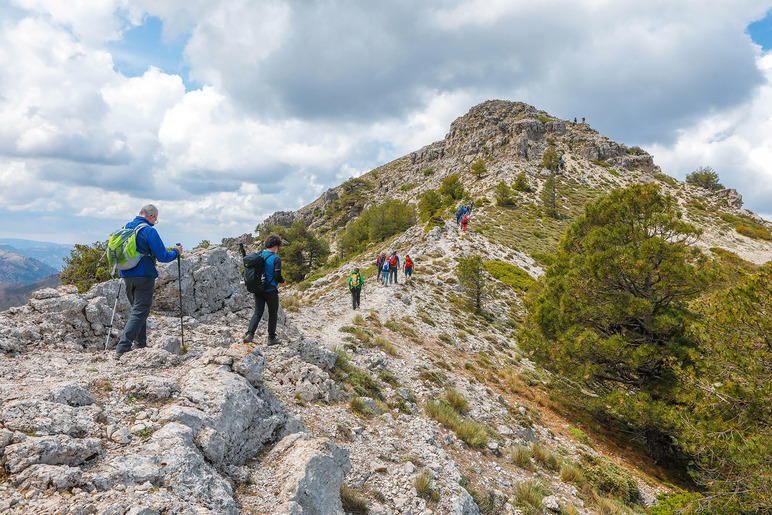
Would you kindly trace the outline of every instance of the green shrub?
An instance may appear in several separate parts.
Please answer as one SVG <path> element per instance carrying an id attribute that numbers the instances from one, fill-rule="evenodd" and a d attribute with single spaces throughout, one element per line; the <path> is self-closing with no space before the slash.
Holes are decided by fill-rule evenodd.
<path id="1" fill-rule="evenodd" d="M 369 242 L 382 241 L 391 236 L 405 231 L 417 222 L 413 208 L 406 202 L 390 199 L 382 203 L 364 210 L 357 219 L 351 222 L 337 243 L 343 256 L 349 256 L 366 248 Z"/>
<path id="2" fill-rule="evenodd" d="M 446 389 L 446 393 L 445 397 L 448 403 L 454 410 L 463 415 L 468 407 L 468 403 L 467 399 L 462 396 L 455 388 L 450 387 Z"/>
<path id="3" fill-rule="evenodd" d="M 549 145 L 543 154 L 542 165 L 545 168 L 552 171 L 557 171 L 559 164 L 560 157 L 555 146 L 553 145 Z"/>
<path id="4" fill-rule="evenodd" d="M 493 277 L 514 288 L 520 291 L 526 291 L 536 282 L 526 271 L 509 263 L 496 260 L 489 260 L 484 263 L 484 267 Z"/>
<path id="5" fill-rule="evenodd" d="M 369 397 L 380 400 L 384 400 L 377 381 L 370 376 L 369 373 L 351 364 L 347 353 L 341 349 L 334 350 L 338 355 L 333 373 L 334 377 L 339 381 L 346 381 L 351 384 L 358 396 Z"/>
<path id="6" fill-rule="evenodd" d="M 581 430 L 577 428 L 569 428 L 569 431 L 574 434 L 581 443 L 590 447 L 594 447 L 592 443 L 588 436 Z"/>
<path id="7" fill-rule="evenodd" d="M 451 204 L 455 201 L 461 200 L 464 197 L 465 190 L 457 174 L 453 174 L 444 179 L 438 191 L 445 198 L 446 204 Z"/>
<path id="8" fill-rule="evenodd" d="M 70 256 L 65 258 L 60 277 L 62 284 L 76 285 L 79 293 L 86 293 L 94 284 L 110 280 L 110 269 L 106 259 L 107 242 L 103 241 L 90 245 L 75 244 Z"/>
<path id="9" fill-rule="evenodd" d="M 737 215 L 730 213 L 720 213 L 720 219 L 734 227 L 737 232 L 748 237 L 755 239 L 772 240 L 772 234 L 766 226 L 758 223 L 749 217 L 741 215 Z"/>
<path id="10" fill-rule="evenodd" d="M 355 396 L 350 399 L 349 403 L 349 407 L 351 411 L 357 414 L 362 416 L 367 417 L 371 416 L 375 414 L 371 408 L 367 407 L 363 400 L 359 397 Z"/>
<path id="11" fill-rule="evenodd" d="M 434 169 L 432 168 L 428 168 L 423 171 L 423 175 L 425 176 L 429 176 L 433 174 L 434 173 Z"/>
<path id="12" fill-rule="evenodd" d="M 526 509 L 526 514 L 541 515 L 543 512 L 542 500 L 550 493 L 542 483 L 535 481 L 524 481 L 516 484 L 513 490 L 515 501 L 517 506 Z"/>
<path id="13" fill-rule="evenodd" d="M 648 153 L 640 147 L 638 146 L 634 146 L 627 149 L 627 154 L 638 156 L 641 156 L 648 155 Z"/>
<path id="14" fill-rule="evenodd" d="M 405 184 L 400 187 L 400 191 L 408 191 L 416 187 L 416 184 L 410 183 L 406 184 Z"/>
<path id="15" fill-rule="evenodd" d="M 633 504 L 637 503 L 640 493 L 637 483 L 630 473 L 605 457 L 597 457 L 586 454 L 584 454 L 579 465 L 588 482 L 599 491 L 611 495 L 615 498 L 627 504 Z"/>
<path id="16" fill-rule="evenodd" d="M 678 181 L 674 178 L 663 173 L 657 173 L 659 174 L 654 174 L 654 177 L 658 180 L 667 184 L 672 187 L 677 187 L 678 185 Z"/>
<path id="17" fill-rule="evenodd" d="M 701 511 L 699 505 L 695 502 L 703 498 L 703 495 L 698 493 L 683 493 L 679 494 L 673 493 L 666 493 L 657 496 L 658 505 L 651 507 L 651 515 L 688 515 L 698 513 L 702 513 L 705 515 L 709 515 L 710 512 Z"/>
<path id="18" fill-rule="evenodd" d="M 525 172 L 520 172 L 516 177 L 512 188 L 517 191 L 526 192 L 532 192 L 533 190 L 528 183 Z"/>
<path id="19" fill-rule="evenodd" d="M 464 420 L 456 429 L 456 433 L 458 437 L 472 447 L 479 449 L 485 447 L 488 439 L 486 426 L 473 420 Z"/>
<path id="20" fill-rule="evenodd" d="M 531 459 L 531 451 L 529 447 L 521 445 L 514 445 L 509 450 L 509 455 L 512 463 L 521 468 L 532 471 L 535 471 L 535 467 Z"/>
<path id="21" fill-rule="evenodd" d="M 685 179 L 687 183 L 713 191 L 722 189 L 725 187 L 718 181 L 719 175 L 710 166 L 703 166 L 688 174 Z"/>
<path id="22" fill-rule="evenodd" d="M 359 490 L 349 487 L 342 482 L 340 489 L 340 496 L 344 511 L 348 514 L 365 515 L 369 513 L 368 501 L 361 496 Z"/>
<path id="23" fill-rule="evenodd" d="M 439 193 L 434 190 L 428 190 L 421 195 L 418 205 L 419 214 L 422 221 L 428 221 L 438 216 L 439 213 L 443 206 L 442 199 Z M 440 221 L 442 220 L 440 216 Z"/>
<path id="24" fill-rule="evenodd" d="M 549 470 L 554 471 L 558 471 L 560 468 L 560 464 L 558 458 L 548 449 L 534 442 L 531 446 L 531 454 L 535 461 L 540 463 Z"/>
<path id="25" fill-rule="evenodd" d="M 422 472 L 415 478 L 414 483 L 418 496 L 430 502 L 438 502 L 440 498 L 440 494 L 432 487 L 433 479 L 427 472 Z"/>
<path id="26" fill-rule="evenodd" d="M 379 374 L 379 378 L 386 383 L 396 388 L 401 384 L 397 376 L 392 372 L 387 369 L 383 369 Z"/>
<path id="27" fill-rule="evenodd" d="M 471 171 L 470 173 L 478 179 L 482 177 L 487 171 L 484 159 L 477 159 L 471 166 Z"/>
<path id="28" fill-rule="evenodd" d="M 579 485 L 584 484 L 585 478 L 581 468 L 573 464 L 565 464 L 561 465 L 560 470 L 560 477 L 562 481 Z"/>
<path id="29" fill-rule="evenodd" d="M 736 231 L 740 234 L 754 239 L 772 240 L 772 235 L 769 230 L 765 228 L 761 229 L 753 228 L 742 225 L 736 227 Z"/>
<path id="30" fill-rule="evenodd" d="M 460 423 L 460 417 L 456 410 L 446 402 L 440 401 L 428 400 L 426 406 L 426 410 L 429 417 L 435 420 L 448 429 L 455 430 Z"/>
<path id="31" fill-rule="evenodd" d="M 495 189 L 496 205 L 499 207 L 511 207 L 516 206 L 516 201 L 512 196 L 513 192 L 506 182 L 502 180 L 498 184 Z"/>
<path id="32" fill-rule="evenodd" d="M 553 120 L 549 117 L 544 116 L 540 116 L 536 119 L 543 123 L 547 123 Z"/>

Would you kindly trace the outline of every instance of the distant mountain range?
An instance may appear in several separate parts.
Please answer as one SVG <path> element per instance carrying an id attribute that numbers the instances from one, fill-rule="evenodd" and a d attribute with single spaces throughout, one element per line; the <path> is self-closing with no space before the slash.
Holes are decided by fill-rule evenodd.
<path id="1" fill-rule="evenodd" d="M 74 247 L 72 245 L 11 238 L 0 238 L 0 250 L 5 250 L 18 255 L 32 258 L 47 265 L 56 271 L 60 271 L 62 267 L 64 258 L 69 257 L 71 252 Z M 2 280 L 2 282 L 17 282 L 13 281 Z"/>
<path id="2" fill-rule="evenodd" d="M 0 310 L 26 303 L 33 291 L 46 287 L 54 287 L 60 285 L 59 274 L 63 264 L 63 259 L 69 256 L 74 246 L 28 240 L 5 238 L 0 238 Z"/>

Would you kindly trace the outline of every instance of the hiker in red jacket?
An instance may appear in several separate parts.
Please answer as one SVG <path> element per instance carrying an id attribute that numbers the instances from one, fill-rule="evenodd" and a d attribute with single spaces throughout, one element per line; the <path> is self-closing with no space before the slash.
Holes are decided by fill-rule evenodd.
<path id="1" fill-rule="evenodd" d="M 463 228 L 463 232 L 467 232 L 468 217 L 466 213 L 462 216 L 461 220 L 462 228 Z"/>
<path id="2" fill-rule="evenodd" d="M 413 262 L 409 255 L 410 254 L 406 254 L 403 267 L 405 277 L 405 281 L 412 285 Z"/>

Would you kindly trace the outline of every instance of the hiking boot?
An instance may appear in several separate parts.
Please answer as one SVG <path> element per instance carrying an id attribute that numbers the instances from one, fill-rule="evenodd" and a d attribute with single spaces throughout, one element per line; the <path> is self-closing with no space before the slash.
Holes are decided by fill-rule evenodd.
<path id="1" fill-rule="evenodd" d="M 278 339 L 275 337 L 268 337 L 266 343 L 266 345 L 271 346 L 280 345 L 282 342 Z"/>
<path id="2" fill-rule="evenodd" d="M 246 333 L 242 341 L 244 343 L 250 343 L 253 341 L 254 335 L 253 333 Z"/>
<path id="3" fill-rule="evenodd" d="M 120 361 L 122 356 L 126 353 L 124 352 L 117 352 L 114 354 L 114 358 L 116 361 Z"/>

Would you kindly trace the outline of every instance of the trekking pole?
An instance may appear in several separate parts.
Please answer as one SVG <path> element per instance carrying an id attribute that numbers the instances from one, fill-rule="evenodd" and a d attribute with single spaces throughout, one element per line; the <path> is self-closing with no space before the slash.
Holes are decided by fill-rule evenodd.
<path id="1" fill-rule="evenodd" d="M 107 330 L 106 338 L 104 348 L 106 351 L 112 331 L 113 323 L 118 301 L 123 283 L 122 279 L 119 282 L 119 289 L 115 299 L 114 306 L 111 317 L 110 324 L 106 326 Z"/>
<path id="2" fill-rule="evenodd" d="M 184 344 L 184 336 L 183 313 L 182 297 L 181 284 L 181 268 L 180 255 L 178 251 L 177 261 L 178 269 L 178 287 L 179 293 L 180 315 L 181 341 L 181 346 L 185 345 Z M 176 246 L 181 246 L 181 244 L 177 242 Z"/>

